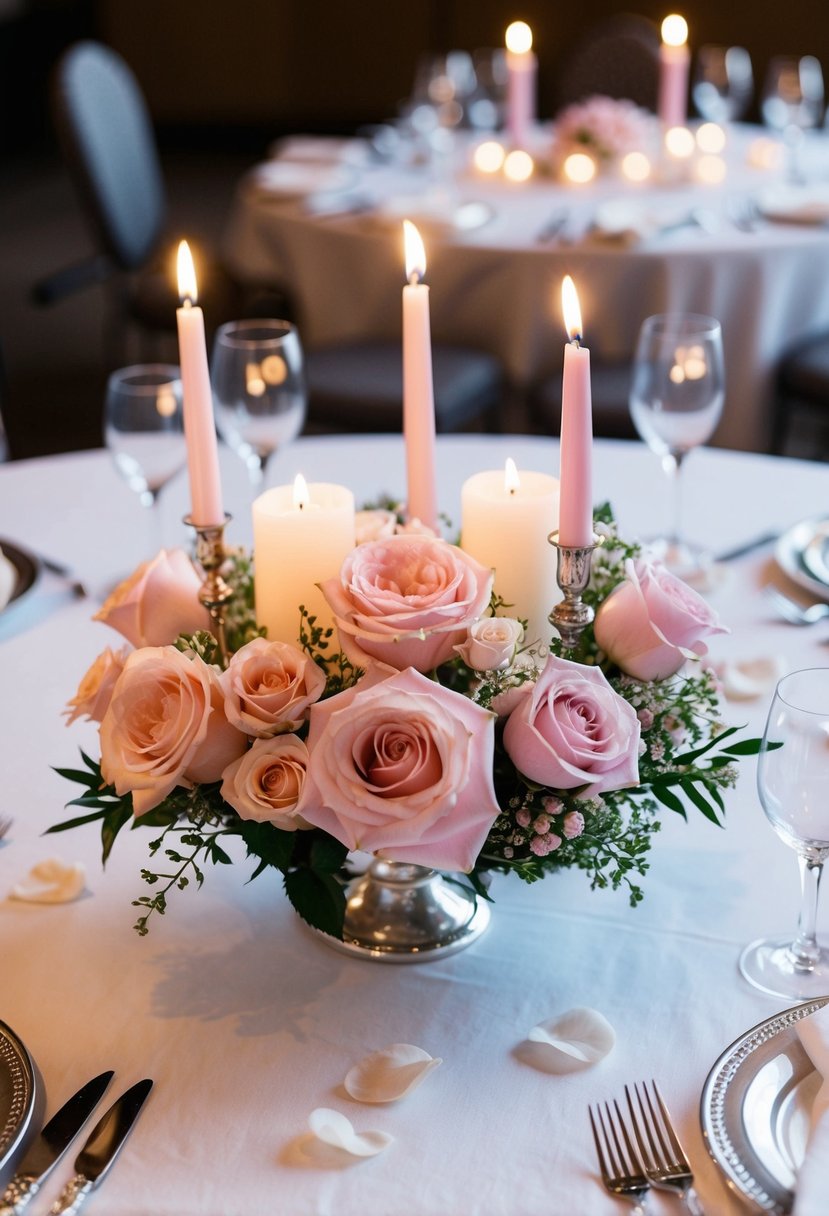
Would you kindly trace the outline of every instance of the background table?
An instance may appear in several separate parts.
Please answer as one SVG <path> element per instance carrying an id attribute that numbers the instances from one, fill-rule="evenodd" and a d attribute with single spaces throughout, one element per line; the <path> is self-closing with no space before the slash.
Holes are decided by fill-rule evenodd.
<path id="1" fill-rule="evenodd" d="M 335 198 L 327 200 L 335 214 L 316 213 L 319 200 L 288 197 L 263 190 L 254 172 L 240 182 L 223 239 L 228 262 L 244 281 L 285 283 L 297 300 L 304 341 L 311 347 L 350 340 L 399 337 L 404 270 L 400 224 L 382 211 L 402 196 L 409 198 L 414 221 L 426 195 L 483 203 L 493 211 L 491 221 L 468 232 L 424 225 L 434 338 L 484 349 L 500 357 L 514 382 L 524 387 L 550 374 L 560 374 L 565 335 L 560 306 L 560 283 L 565 272 L 573 275 L 579 291 L 587 343 L 598 357 L 613 359 L 632 355 L 640 324 L 650 313 L 691 310 L 717 317 L 723 326 L 727 380 L 726 404 L 714 442 L 722 447 L 768 451 L 774 370 L 781 355 L 794 341 L 829 326 L 829 228 L 760 222 L 752 231 L 740 231 L 728 216 L 731 203 L 779 180 L 780 174 L 750 168 L 747 151 L 760 130 L 736 128 L 730 135 L 727 179 L 716 187 L 687 184 L 631 187 L 613 175 L 588 186 L 564 186 L 540 175 L 520 185 L 474 173 L 468 166 L 469 145 L 462 145 L 448 170 L 345 166 L 353 176 L 351 189 L 371 210 L 360 214 L 342 214 Z M 676 219 L 700 209 L 713 232 L 694 224 L 631 245 L 583 237 L 599 204 L 615 197 L 640 206 L 643 213 Z M 816 178 L 829 176 L 829 137 L 821 133 L 813 137 L 806 163 Z M 538 239 L 552 216 L 567 212 L 567 224 L 556 242 Z"/>
<path id="2" fill-rule="evenodd" d="M 66 730 L 59 713 L 91 660 L 117 636 L 90 618 L 95 604 L 77 599 L 46 573 L 27 599 L 0 617 L 3 711 L 1 813 L 14 815 L 14 828 L 0 848 L 0 1015 L 29 1045 L 46 1080 L 51 1111 L 85 1079 L 110 1066 L 116 1070 L 113 1095 L 147 1074 L 157 1082 L 126 1149 L 88 1210 L 118 1216 L 260 1215 L 381 1216 L 539 1216 L 575 1212 L 609 1216 L 622 1210 L 598 1185 L 586 1103 L 620 1094 L 624 1082 L 655 1075 L 669 1099 L 710 1214 L 733 1216 L 742 1211 L 705 1153 L 698 1122 L 699 1095 L 710 1066 L 730 1041 L 786 1004 L 747 988 L 735 969 L 740 946 L 757 935 L 794 927 L 798 905 L 796 861 L 765 822 L 753 789 L 754 761 L 744 761 L 724 832 L 692 814 L 687 825 L 666 812 L 641 908 L 631 910 L 623 894 L 589 892 L 584 875 L 566 872 L 533 887 L 497 878 L 492 928 L 475 946 L 447 959 L 415 966 L 381 966 L 338 955 L 297 921 L 272 874 L 245 886 L 246 865 L 210 869 L 202 892 L 181 892 L 144 940 L 131 931 L 148 833 L 125 832 L 103 872 L 94 827 L 44 839 L 73 790 L 49 766 L 75 764 L 79 745 L 96 750 L 96 731 L 85 724 Z M 0 535 L 67 560 L 93 589 L 103 587 L 138 557 L 144 532 L 139 507 L 102 451 L 4 466 L 0 471 Z M 697 537 L 722 547 L 827 508 L 827 471 L 820 465 L 701 450 L 688 463 L 687 499 Z M 770 567 L 767 551 L 731 564 L 712 600 L 733 632 L 715 641 L 717 658 L 782 654 L 792 666 L 826 665 L 829 625 L 801 631 L 776 620 L 758 590 Z M 349 484 L 360 498 L 404 486 L 403 443 L 397 438 L 301 440 L 277 458 L 273 480 L 287 483 L 295 474 Z M 547 1076 L 522 1063 L 520 1045 L 535 1023 L 581 1004 L 601 1010 L 616 1027 L 618 1046 L 598 1068 L 568 1077 Z M 341 1086 L 346 1072 L 362 1055 L 396 1041 L 412 1042 L 445 1062 L 401 1105 L 368 1108 L 349 1101 Z M 659 514 L 662 492 L 656 460 L 638 444 L 604 443 L 597 446 L 596 495 L 613 498 L 627 535 L 648 527 Z M 441 439 L 437 466 L 442 505 L 457 519 L 461 480 L 512 455 L 520 467 L 557 471 L 557 448 L 553 441 L 462 436 Z M 343 1110 L 359 1130 L 381 1129 L 397 1138 L 381 1157 L 343 1170 L 307 1169 L 296 1164 L 294 1145 L 318 1105 Z M 36 861 L 53 854 L 86 863 L 88 892 L 79 902 L 51 908 L 4 898 Z M 248 495 L 241 463 L 222 453 L 232 540 L 249 537 Z M 185 536 L 186 485 L 171 485 L 164 523 L 170 543 Z M 759 733 L 768 704 L 766 699 L 727 708 L 729 719 Z M 37 1203 L 41 1212 L 71 1171 L 65 1160 Z M 673 1200 L 654 1196 L 653 1212 L 671 1212 Z"/>

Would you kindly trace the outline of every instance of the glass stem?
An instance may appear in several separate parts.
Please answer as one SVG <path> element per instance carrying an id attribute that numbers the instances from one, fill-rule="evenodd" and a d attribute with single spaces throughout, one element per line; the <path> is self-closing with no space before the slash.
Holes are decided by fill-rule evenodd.
<path id="1" fill-rule="evenodd" d="M 158 492 L 147 489 L 141 494 L 141 501 L 145 508 L 148 519 L 148 557 L 153 557 L 159 552 L 162 546 L 162 535 L 163 531 L 160 511 L 158 501 Z"/>
<path id="2" fill-rule="evenodd" d="M 671 452 L 663 456 L 662 463 L 664 469 L 672 483 L 673 507 L 673 514 L 671 526 L 668 535 L 668 539 L 671 545 L 678 547 L 682 542 L 682 495 L 681 470 L 684 453 Z"/>
<path id="3" fill-rule="evenodd" d="M 811 971 L 819 960 L 820 952 L 816 937 L 817 915 L 819 891 L 823 865 L 822 860 L 807 856 L 797 855 L 801 881 L 801 903 L 797 935 L 790 948 L 796 969 L 803 971 Z"/>

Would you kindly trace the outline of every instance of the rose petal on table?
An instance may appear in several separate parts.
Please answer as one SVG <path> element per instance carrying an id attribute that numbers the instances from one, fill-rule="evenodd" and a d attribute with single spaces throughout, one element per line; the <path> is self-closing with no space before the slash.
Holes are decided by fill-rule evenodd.
<path id="1" fill-rule="evenodd" d="M 414 1045 L 397 1043 L 368 1055 L 351 1069 L 345 1077 L 344 1086 L 351 1097 L 363 1103 L 386 1103 L 398 1100 L 418 1087 L 429 1073 L 442 1063 L 441 1059 L 432 1057 L 422 1049 Z"/>
<path id="2" fill-rule="evenodd" d="M 597 1011 L 586 1007 L 577 1007 L 555 1018 L 549 1019 L 532 1028 L 528 1035 L 528 1041 L 534 1045 L 534 1062 L 544 1070 L 553 1073 L 567 1073 L 591 1067 L 608 1055 L 615 1045 L 616 1037 L 614 1029 L 603 1015 Z"/>
<path id="3" fill-rule="evenodd" d="M 788 665 L 781 656 L 743 660 L 718 664 L 715 668 L 725 698 L 732 701 L 743 701 L 756 699 L 768 695 L 775 687 L 780 678 L 787 673 Z"/>
<path id="4" fill-rule="evenodd" d="M 32 868 L 26 880 L 12 888 L 10 897 L 23 901 L 47 904 L 70 902 L 79 898 L 85 888 L 85 867 L 80 863 L 67 863 L 56 857 L 52 857 L 38 863 Z"/>
<path id="5" fill-rule="evenodd" d="M 353 1156 L 369 1158 L 378 1154 L 393 1143 L 394 1137 L 380 1131 L 372 1131 L 361 1133 L 356 1132 L 351 1123 L 343 1114 L 329 1108 L 316 1108 L 309 1117 L 309 1126 L 318 1139 L 329 1145 Z"/>

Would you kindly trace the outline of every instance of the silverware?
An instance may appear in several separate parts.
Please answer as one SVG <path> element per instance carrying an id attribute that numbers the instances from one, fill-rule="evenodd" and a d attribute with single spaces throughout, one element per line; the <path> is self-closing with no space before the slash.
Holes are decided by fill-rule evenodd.
<path id="1" fill-rule="evenodd" d="M 83 583 L 75 577 L 71 569 L 65 565 L 43 554 L 37 554 L 37 559 L 43 567 L 51 573 L 67 582 L 70 586 L 73 594 L 80 598 L 87 597 L 87 591 Z"/>
<path id="2" fill-rule="evenodd" d="M 803 626 L 813 624 L 829 615 L 829 604 L 820 602 L 804 607 L 786 595 L 772 584 L 768 584 L 763 587 L 764 592 L 776 607 L 781 616 L 790 623 Z"/>
<path id="3" fill-rule="evenodd" d="M 75 1160 L 74 1166 L 75 1174 L 50 1210 L 50 1216 L 76 1216 L 88 1195 L 102 1182 L 118 1155 L 153 1085 L 152 1079 L 144 1079 L 133 1086 L 118 1098 L 104 1115 L 95 1127 Z"/>
<path id="4" fill-rule="evenodd" d="M 615 1122 L 608 1102 L 604 1104 L 605 1116 L 597 1103 L 595 1118 L 592 1107 L 587 1107 L 597 1153 L 602 1180 L 608 1192 L 631 1201 L 635 1213 L 646 1216 L 645 1199 L 651 1185 L 643 1171 L 617 1103 L 613 1102 L 616 1115 Z"/>
<path id="5" fill-rule="evenodd" d="M 693 1186 L 693 1175 L 686 1155 L 674 1130 L 669 1113 L 655 1081 L 651 1081 L 649 1090 L 646 1083 L 633 1085 L 637 1101 L 635 1106 L 629 1087 L 625 1085 L 625 1092 L 641 1161 L 648 1179 L 655 1187 L 676 1193 L 691 1216 L 706 1216 Z"/>
<path id="6" fill-rule="evenodd" d="M 13 821 L 12 817 L 0 817 L 0 841 L 4 838 L 12 827 Z M 0 1216 L 2 1216 L 1 1212 Z"/>
<path id="7" fill-rule="evenodd" d="M 779 538 L 779 533 L 770 531 L 759 535 L 740 544 L 731 549 L 718 553 L 714 560 L 721 563 L 735 560 L 748 554 L 759 548 L 774 542 Z"/>
<path id="8" fill-rule="evenodd" d="M 0 1216 L 18 1216 L 37 1192 L 45 1179 L 77 1134 L 103 1095 L 114 1074 L 109 1070 L 88 1082 L 63 1105 L 52 1117 L 29 1147 L 23 1159 L 0 1199 Z"/>
<path id="9" fill-rule="evenodd" d="M 537 233 L 535 239 L 537 243 L 541 244 L 554 239 L 561 231 L 567 222 L 569 213 L 566 211 L 561 211 L 553 214 Z"/>

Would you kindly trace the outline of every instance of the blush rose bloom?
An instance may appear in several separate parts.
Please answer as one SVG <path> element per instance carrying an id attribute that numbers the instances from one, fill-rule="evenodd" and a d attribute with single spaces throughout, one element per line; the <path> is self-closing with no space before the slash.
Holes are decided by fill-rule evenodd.
<path id="1" fill-rule="evenodd" d="M 521 700 L 511 713 L 504 728 L 503 743 L 509 757 L 524 776 L 542 785 L 563 790 L 586 786 L 587 796 L 638 785 L 638 763 L 640 723 L 632 707 L 613 690 L 601 670 L 550 655 L 536 683 L 526 686 Z"/>
<path id="2" fill-rule="evenodd" d="M 296 814 L 296 806 L 304 786 L 309 755 L 306 745 L 297 735 L 288 734 L 269 739 L 259 739 L 224 771 L 220 795 L 244 819 L 270 823 L 284 830 L 292 831 L 312 826 Z"/>
<path id="3" fill-rule="evenodd" d="M 247 739 L 226 720 L 218 670 L 196 657 L 188 657 L 173 646 L 140 648 L 129 654 L 100 727 L 101 767 L 104 779 L 115 787 L 119 795 L 132 791 L 134 811 L 137 817 L 158 806 L 175 787 L 219 780 L 227 766 L 246 749 Z"/>
<path id="4" fill-rule="evenodd" d="M 289 643 L 256 638 L 236 652 L 220 678 L 223 691 L 226 717 L 235 727 L 249 736 L 261 738 L 296 730 L 308 716 L 310 705 L 322 695 L 326 682 L 324 673 L 307 655 Z"/>
<path id="5" fill-rule="evenodd" d="M 370 851 L 385 859 L 450 870 L 470 871 L 499 811 L 493 787 L 494 716 L 465 697 L 435 683 L 411 668 L 398 673 L 379 666 L 370 669 L 357 685 L 312 707 L 309 737 L 310 763 L 298 813 L 308 822 L 325 830 L 352 850 Z"/>
<path id="6" fill-rule="evenodd" d="M 82 717 L 100 723 L 105 715 L 109 705 L 114 687 L 121 674 L 130 651 L 125 645 L 115 653 L 109 646 L 100 654 L 82 678 L 76 694 L 68 703 L 65 712 L 68 725 Z"/>
<path id="7" fill-rule="evenodd" d="M 466 640 L 463 644 L 455 646 L 455 650 L 461 657 L 466 665 L 473 670 L 482 672 L 500 670 L 510 667 L 516 654 L 516 650 L 524 632 L 522 624 L 516 619 L 504 617 L 491 617 L 480 620 L 471 626 Z"/>
<path id="8" fill-rule="evenodd" d="M 343 650 L 352 663 L 366 668 L 373 659 L 401 670 L 410 667 L 422 672 L 429 671 L 452 657 L 454 645 L 464 642 L 469 626 L 483 614 L 490 602 L 493 573 L 446 540 L 407 534 L 360 545 L 347 556 L 339 576 L 321 584 L 321 589 L 334 614 Z"/>
<path id="9" fill-rule="evenodd" d="M 355 513 L 355 532 L 357 545 L 366 543 L 386 537 L 390 537 L 395 534 L 397 526 L 397 515 L 391 510 L 377 508 L 361 510 Z"/>
<path id="10" fill-rule="evenodd" d="M 639 559 L 628 559 L 625 564 L 626 578 L 611 593 L 598 609 L 594 625 L 596 643 L 621 670 L 635 679 L 646 681 L 664 679 L 676 673 L 687 659 L 706 655 L 708 650 L 702 638 L 728 631 L 698 593 L 662 566 Z"/>
<path id="11" fill-rule="evenodd" d="M 208 611 L 197 601 L 201 581 L 186 553 L 180 548 L 167 551 L 163 549 L 152 559 L 140 565 L 132 575 L 115 588 L 94 618 L 111 626 L 136 647 L 172 644 L 181 632 L 187 634 L 212 628 Z"/>

